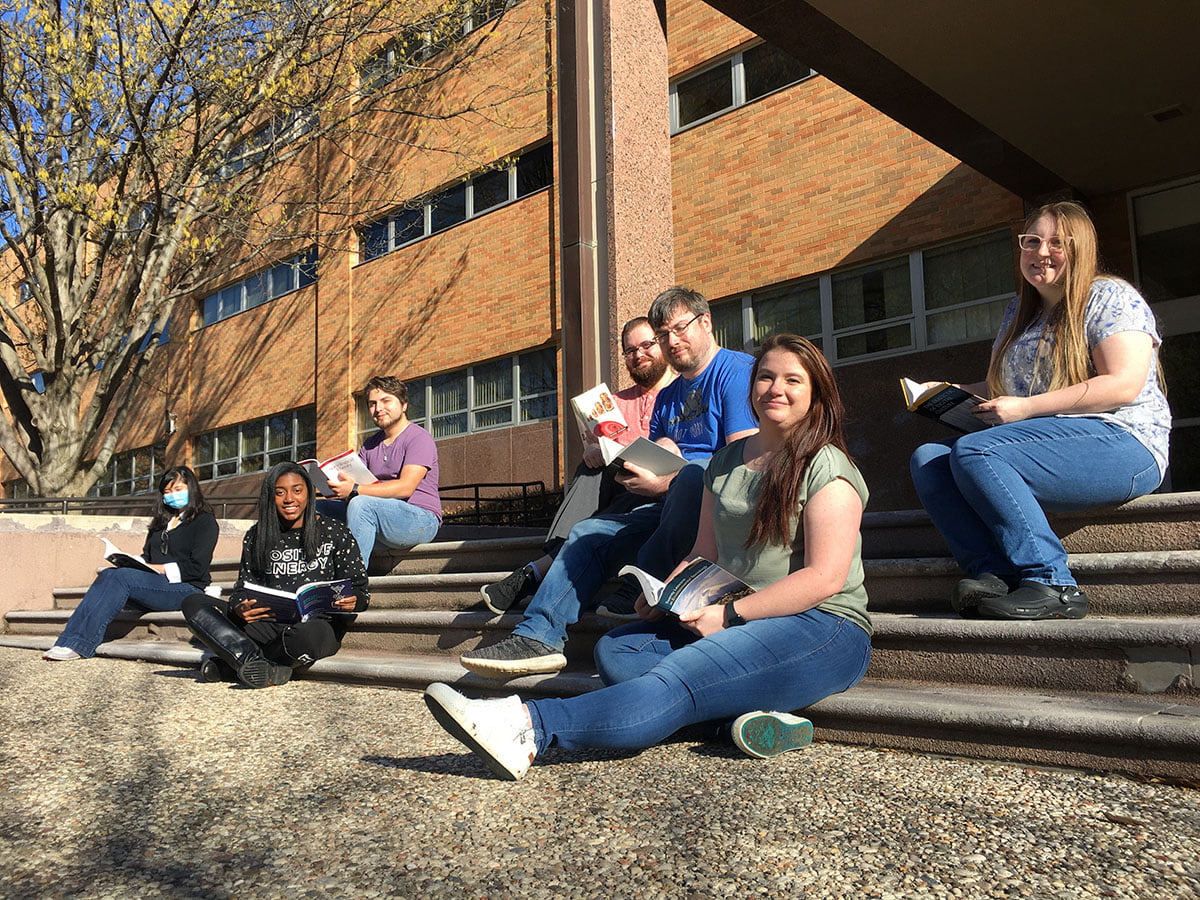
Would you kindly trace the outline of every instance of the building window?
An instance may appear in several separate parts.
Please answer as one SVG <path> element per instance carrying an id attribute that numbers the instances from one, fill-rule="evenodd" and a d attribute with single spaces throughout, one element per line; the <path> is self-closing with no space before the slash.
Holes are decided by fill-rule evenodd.
<path id="1" fill-rule="evenodd" d="M 115 454 L 112 458 L 105 476 L 98 480 L 89 492 L 89 496 L 98 497 L 125 496 L 157 490 L 157 479 L 167 467 L 157 455 L 154 446 L 150 446 Z"/>
<path id="2" fill-rule="evenodd" d="M 32 289 L 27 281 L 22 280 L 16 284 L 16 305 L 21 305 L 32 299 Z"/>
<path id="3" fill-rule="evenodd" d="M 721 345 L 736 348 L 758 346 L 770 333 L 797 333 L 812 340 L 835 365 L 994 337 L 1007 304 L 1015 295 L 1011 234 L 1003 231 L 766 289 L 712 304 L 714 331 Z"/>
<path id="4" fill-rule="evenodd" d="M 480 28 L 485 24 L 499 17 L 511 3 L 511 0 L 472 0 L 467 5 L 467 11 L 463 25 L 463 33 L 467 34 Z"/>
<path id="5" fill-rule="evenodd" d="M 198 479 L 203 480 L 265 471 L 278 462 L 314 457 L 316 448 L 316 415 L 314 406 L 307 406 L 200 434 L 194 440 L 195 471 Z"/>
<path id="6" fill-rule="evenodd" d="M 760 43 L 676 82 L 670 87 L 670 126 L 674 133 L 746 104 L 815 74 L 813 70 L 789 55 L 765 43 Z"/>
<path id="7" fill-rule="evenodd" d="M 384 219 L 362 226 L 358 229 L 360 260 L 366 262 L 420 239 L 444 230 L 549 186 L 552 181 L 553 168 L 552 145 L 544 144 L 523 154 L 508 166 L 483 173 L 436 193 L 422 201 L 413 201 Z"/>
<path id="8" fill-rule="evenodd" d="M 275 118 L 233 145 L 217 170 L 217 178 L 221 180 L 229 179 L 263 160 L 269 154 L 274 154 L 287 145 L 300 139 L 317 125 L 316 111 L 310 106 L 306 106 Z"/>
<path id="9" fill-rule="evenodd" d="M 404 28 L 400 36 L 390 41 L 368 56 L 359 69 L 360 85 L 365 92 L 372 92 L 392 81 L 401 74 L 425 63 L 436 51 L 431 31 L 422 26 Z"/>
<path id="10" fill-rule="evenodd" d="M 207 326 L 314 283 L 317 278 L 317 255 L 315 247 L 269 269 L 227 286 L 205 297 L 202 302 L 203 326 Z"/>
<path id="11" fill-rule="evenodd" d="M 408 418 L 424 427 L 438 439 L 557 417 L 557 373 L 555 347 L 538 350 L 423 379 L 408 381 L 409 399 Z"/>

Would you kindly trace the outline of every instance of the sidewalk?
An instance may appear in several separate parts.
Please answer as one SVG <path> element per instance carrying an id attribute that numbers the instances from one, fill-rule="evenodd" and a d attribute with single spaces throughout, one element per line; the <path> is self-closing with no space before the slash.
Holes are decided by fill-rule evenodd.
<path id="1" fill-rule="evenodd" d="M 431 721 L 418 694 L 307 681 L 260 691 L 196 683 L 194 671 L 106 659 L 50 664 L 31 651 L 0 648 L 0 897 L 25 898 L 399 898 L 726 898 L 863 897 L 1200 898 L 1200 790 L 1067 771 L 1050 771 L 824 744 L 771 761 L 745 759 L 732 746 L 680 741 L 622 757 L 550 751 L 519 784 L 502 783 Z"/>

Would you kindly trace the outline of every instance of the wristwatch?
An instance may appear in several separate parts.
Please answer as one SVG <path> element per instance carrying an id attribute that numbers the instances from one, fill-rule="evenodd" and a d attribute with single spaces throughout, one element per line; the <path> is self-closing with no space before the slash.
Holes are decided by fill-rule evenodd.
<path id="1" fill-rule="evenodd" d="M 347 498 L 348 500 L 356 497 L 359 495 L 358 486 L 359 486 L 356 481 L 352 486 L 352 488 Z"/>
<path id="2" fill-rule="evenodd" d="M 725 605 L 724 612 L 724 627 L 729 628 L 746 624 L 747 620 L 737 613 L 733 602 L 730 602 Z"/>

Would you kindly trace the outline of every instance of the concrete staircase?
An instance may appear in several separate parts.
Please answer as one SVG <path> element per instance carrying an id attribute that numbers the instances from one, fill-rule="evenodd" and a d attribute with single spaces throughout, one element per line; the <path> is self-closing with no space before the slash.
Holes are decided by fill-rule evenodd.
<path id="1" fill-rule="evenodd" d="M 1091 598 L 1092 614 L 1085 620 L 1023 623 L 961 619 L 950 613 L 946 599 L 960 574 L 923 511 L 867 513 L 864 525 L 864 558 L 876 632 L 871 669 L 861 685 L 808 709 L 821 737 L 858 744 L 1098 769 L 1200 782 L 1200 493 L 1153 495 L 1111 510 L 1059 517 L 1055 524 L 1072 556 L 1071 565 Z M 439 679 L 478 693 L 515 690 L 526 696 L 568 695 L 600 687 L 591 665 L 591 648 L 612 622 L 588 615 L 574 628 L 568 648 L 568 668 L 557 675 L 515 679 L 502 687 L 466 672 L 456 660 L 464 650 L 503 639 L 519 617 L 491 615 L 479 602 L 479 588 L 538 554 L 537 536 L 434 542 L 393 558 L 375 557 L 372 610 L 360 615 L 337 657 L 319 662 L 304 677 L 417 689 Z M 194 667 L 202 657 L 178 614 L 127 611 L 113 625 L 99 655 Z M 85 588 L 55 589 L 53 610 L 9 612 L 0 645 L 44 649 L 49 647 Z M 213 579 L 227 588 L 236 576 L 236 560 L 218 560 Z"/>

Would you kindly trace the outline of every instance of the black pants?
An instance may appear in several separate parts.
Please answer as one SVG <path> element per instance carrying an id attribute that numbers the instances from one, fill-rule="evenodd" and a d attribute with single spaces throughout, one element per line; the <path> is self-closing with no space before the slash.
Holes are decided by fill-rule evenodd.
<path id="1" fill-rule="evenodd" d="M 265 657 L 273 663 L 297 668 L 310 666 L 316 660 L 334 655 L 340 648 L 341 641 L 353 616 L 339 616 L 336 622 L 332 619 L 315 617 L 305 622 L 286 625 L 272 621 L 245 623 L 230 614 L 230 602 L 198 593 L 184 599 L 182 607 L 185 618 L 189 620 L 195 610 L 207 606 L 260 646 Z"/>

